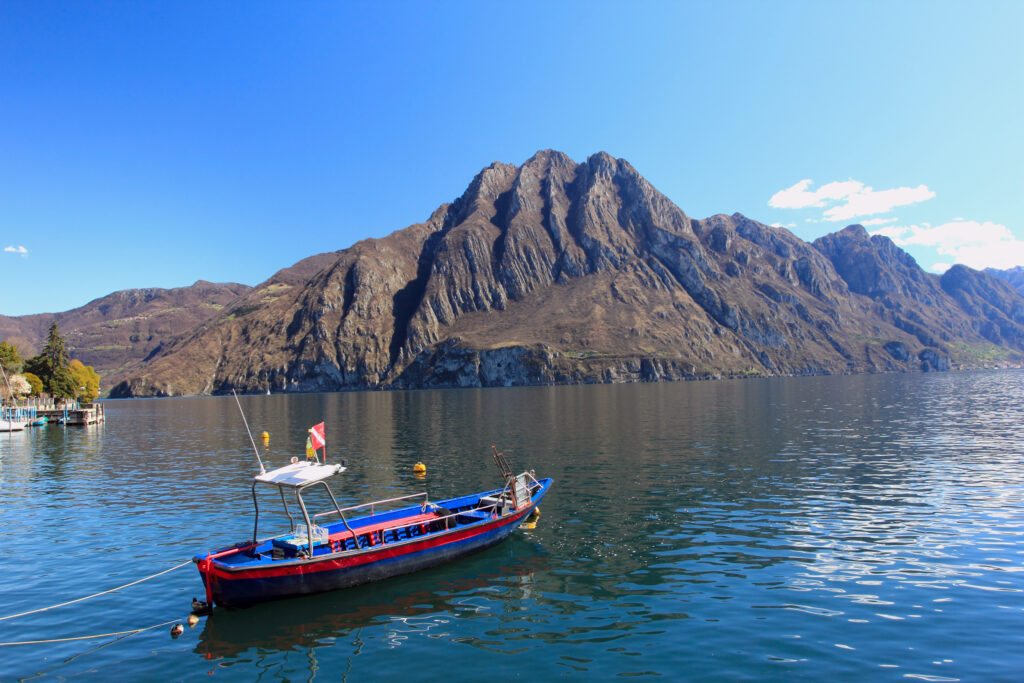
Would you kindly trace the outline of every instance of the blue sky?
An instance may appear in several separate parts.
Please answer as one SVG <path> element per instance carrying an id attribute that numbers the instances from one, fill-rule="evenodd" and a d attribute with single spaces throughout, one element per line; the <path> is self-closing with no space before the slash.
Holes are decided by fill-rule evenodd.
<path id="1" fill-rule="evenodd" d="M 579 162 L 599 150 L 626 159 L 691 217 L 737 212 L 788 228 L 807 241 L 859 221 L 898 240 L 929 271 L 957 262 L 1002 268 L 1024 264 L 1024 50 L 1020 47 L 1024 2 L 622 2 L 301 2 L 52 3 L 11 1 L 0 4 L 0 269 L 4 283 L 0 314 L 13 315 L 67 310 L 121 288 L 186 286 L 199 279 L 256 284 L 307 255 L 339 249 L 426 219 L 435 207 L 460 195 L 475 173 L 493 161 L 521 164 L 539 149 L 558 148 Z"/>

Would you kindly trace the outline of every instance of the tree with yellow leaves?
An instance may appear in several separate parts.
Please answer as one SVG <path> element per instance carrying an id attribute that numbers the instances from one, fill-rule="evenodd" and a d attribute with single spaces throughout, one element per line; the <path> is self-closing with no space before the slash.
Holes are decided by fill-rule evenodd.
<path id="1" fill-rule="evenodd" d="M 68 365 L 72 377 L 76 388 L 76 398 L 82 403 L 90 403 L 95 400 L 99 393 L 99 388 L 100 376 L 96 372 L 92 366 L 86 366 L 79 360 L 73 358 Z"/>

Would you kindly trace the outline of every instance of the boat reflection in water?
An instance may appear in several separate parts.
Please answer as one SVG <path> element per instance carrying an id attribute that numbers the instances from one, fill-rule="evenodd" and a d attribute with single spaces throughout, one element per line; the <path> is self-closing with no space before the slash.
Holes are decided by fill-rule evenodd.
<path id="1" fill-rule="evenodd" d="M 309 657 L 314 657 L 314 648 L 330 644 L 364 628 L 392 624 L 407 630 L 423 631 L 446 623 L 463 613 L 481 611 L 474 598 L 513 603 L 531 598 L 534 572 L 545 569 L 549 561 L 538 545 L 521 538 L 514 538 L 503 548 L 497 548 L 457 563 L 346 590 L 292 599 L 284 610 L 279 603 L 261 604 L 242 611 L 217 609 L 207 618 L 195 652 L 211 660 L 232 659 L 249 654 L 308 650 Z M 495 555 L 506 555 L 510 547 L 517 558 L 495 564 Z"/>

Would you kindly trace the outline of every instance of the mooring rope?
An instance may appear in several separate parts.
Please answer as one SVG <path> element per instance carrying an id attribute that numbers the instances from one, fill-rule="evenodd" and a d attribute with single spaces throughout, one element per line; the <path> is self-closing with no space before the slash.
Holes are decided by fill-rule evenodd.
<path id="1" fill-rule="evenodd" d="M 45 611 L 68 605 L 117 591 L 157 577 L 185 566 L 192 563 L 192 559 L 168 569 L 121 586 L 87 596 L 50 606 L 7 616 L 0 617 L 0 621 L 3 621 L 15 618 Z M 0 643 L 0 645 L 19 644 L 21 643 Z M 35 641 L 38 642 L 59 642 L 57 641 Z M 92 637 L 102 637 L 100 636 L 89 636 Z"/>
<path id="2" fill-rule="evenodd" d="M 46 644 L 75 641 L 108 637 L 132 635 L 163 626 L 174 623 L 179 620 L 175 619 L 146 627 L 124 631 L 100 634 L 52 639 L 11 642 L 0 642 L 0 647 L 8 646 Z"/>

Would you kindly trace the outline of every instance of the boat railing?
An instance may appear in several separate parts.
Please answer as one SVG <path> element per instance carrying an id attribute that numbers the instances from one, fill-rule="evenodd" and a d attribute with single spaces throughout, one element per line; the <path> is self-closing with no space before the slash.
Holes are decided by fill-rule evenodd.
<path id="1" fill-rule="evenodd" d="M 369 507 L 371 516 L 375 515 L 375 510 L 376 506 L 388 504 L 420 498 L 424 499 L 424 504 L 428 503 L 427 492 L 421 492 L 415 494 L 380 500 L 344 508 L 337 510 L 330 510 L 318 513 L 313 516 L 314 521 L 321 517 L 333 515 L 342 516 L 346 512 L 350 512 L 363 509 Z"/>
<path id="2" fill-rule="evenodd" d="M 537 489 L 542 487 L 532 471 L 523 471 L 520 475 L 509 478 L 505 486 L 497 497 L 497 502 L 487 507 L 493 507 L 496 511 L 502 499 L 512 501 L 517 505 L 517 509 L 521 508 L 515 492 L 512 488 L 521 477 L 527 477 L 533 483 L 527 485 L 528 492 L 531 498 Z"/>
<path id="3" fill-rule="evenodd" d="M 381 544 L 387 544 L 386 533 L 409 527 L 409 521 L 400 519 L 390 526 L 378 527 L 374 527 L 370 533 L 377 534 Z M 448 511 L 448 514 L 442 515 L 435 513 L 435 517 L 429 521 L 435 523 L 444 522 L 444 527 L 446 531 L 458 524 L 452 520 L 467 513 L 465 512 L 454 512 Z M 392 499 L 385 501 L 375 501 L 378 503 L 398 501 L 416 497 L 422 494 L 425 498 L 426 493 Z M 360 529 L 357 527 L 356 529 L 348 528 L 353 537 L 360 534 Z M 349 510 L 369 506 L 369 503 L 364 505 L 346 509 Z M 478 510 L 488 509 L 489 505 L 488 507 L 478 508 Z"/>
<path id="4" fill-rule="evenodd" d="M 344 513 L 369 508 L 371 517 L 375 514 L 377 506 L 416 499 L 423 499 L 422 507 L 425 511 L 431 505 L 426 492 L 380 500 L 318 513 L 307 518 L 315 525 L 320 518 L 335 515 L 340 517 L 353 539 L 361 533 L 370 533 L 376 535 L 382 545 L 387 543 L 386 535 L 390 532 L 410 526 L 408 520 L 398 519 L 388 526 L 374 526 L 366 532 L 361 532 L 359 527 L 353 528 L 349 525 Z M 484 504 L 474 509 L 479 512 L 489 510 L 496 515 L 501 515 L 502 500 L 516 500 L 509 487 L 515 484 L 522 476 L 527 482 L 526 487 L 530 497 L 542 486 L 531 471 L 526 471 L 511 480 L 496 498 L 494 503 Z M 466 511 L 454 512 L 433 506 L 437 510 L 442 510 L 448 514 L 439 514 L 435 511 L 435 516 L 430 523 L 444 523 L 444 529 L 449 530 L 460 523 L 453 518 L 466 515 Z M 308 542 L 310 550 L 314 544 L 311 530 L 307 530 L 309 535 Z M 517 511 L 526 505 L 517 506 Z"/>
<path id="5" fill-rule="evenodd" d="M 378 533 L 381 544 L 387 543 L 386 536 L 387 532 L 395 531 L 409 526 L 408 521 L 401 520 L 397 520 L 395 524 L 385 527 L 375 529 L 373 533 Z M 439 515 L 429 521 L 433 524 L 439 522 L 444 521 L 446 530 L 450 529 L 452 525 L 450 521 L 452 518 L 457 516 L 461 513 L 450 513 L 447 515 L 441 516 Z"/>
<path id="6" fill-rule="evenodd" d="M 423 499 L 422 505 L 424 509 L 430 505 L 427 492 L 420 493 L 380 500 L 348 507 L 316 513 L 310 519 L 315 524 L 321 518 L 334 515 L 340 517 L 344 523 L 347 531 L 354 537 L 359 534 L 358 526 L 355 530 L 350 527 L 344 513 L 370 508 L 370 517 L 375 515 L 377 506 L 396 503 L 416 499 Z M 477 510 L 490 510 L 496 514 L 500 514 L 499 506 L 502 499 L 515 500 L 510 489 L 521 477 L 526 477 L 527 487 L 530 497 L 542 486 L 532 471 L 526 471 L 511 479 L 497 497 L 497 501 L 492 504 L 480 506 Z M 386 543 L 384 534 L 408 526 L 407 522 L 399 519 L 391 526 L 374 528 L 373 533 L 379 534 L 380 543 Z M 465 512 L 449 512 L 445 515 L 439 515 L 431 521 L 435 523 L 443 522 L 446 531 L 458 523 L 452 520 Z M 516 509 L 520 509 L 525 505 L 521 505 Z"/>
<path id="7" fill-rule="evenodd" d="M 429 503 L 426 491 L 421 493 L 381 500 L 344 508 L 338 511 L 327 511 L 318 513 L 312 517 L 314 521 L 321 517 L 363 509 L 369 507 L 371 511 L 371 517 L 375 514 L 375 506 L 420 498 L 424 500 L 423 506 L 427 507 Z M 372 532 L 378 535 L 382 544 L 386 544 L 386 533 L 409 526 L 407 521 L 399 519 L 393 525 L 374 528 Z M 444 522 L 444 527 L 447 531 L 457 524 L 453 519 L 466 514 L 466 512 L 449 512 L 444 515 L 438 515 L 433 519 L 432 523 Z M 533 483 L 528 486 L 531 496 L 541 485 L 532 472 L 523 472 L 521 476 L 527 477 Z M 477 507 L 476 510 L 492 510 L 495 514 L 499 514 L 498 503 Z M 346 528 L 354 537 L 360 533 L 359 528 L 353 529 L 349 527 L 346 519 Z M 499 494 L 499 500 L 508 490 L 508 486 Z M 341 518 L 345 520 L 343 513 Z"/>

